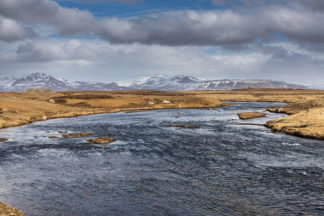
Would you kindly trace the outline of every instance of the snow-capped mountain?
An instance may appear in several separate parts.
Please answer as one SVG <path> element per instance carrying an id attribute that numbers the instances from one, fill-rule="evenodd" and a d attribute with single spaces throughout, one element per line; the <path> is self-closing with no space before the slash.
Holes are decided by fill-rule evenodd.
<path id="1" fill-rule="evenodd" d="M 163 90 L 173 91 L 180 90 L 226 90 L 248 88 L 248 87 L 255 88 L 307 88 L 306 86 L 294 84 L 289 84 L 285 82 L 281 81 L 263 80 L 231 80 L 227 79 L 223 80 L 202 80 L 195 77 L 189 76 L 174 76 L 170 77 L 158 75 L 153 75 L 153 76 L 141 78 L 129 85 L 130 88 L 137 89 Z"/>
<path id="2" fill-rule="evenodd" d="M 120 90 L 143 89 L 150 90 L 169 91 L 192 90 L 226 90 L 248 88 L 248 87 L 257 88 L 307 88 L 306 86 L 294 84 L 290 84 L 281 81 L 261 80 L 202 80 L 192 76 L 172 76 L 170 77 L 162 75 L 155 75 L 138 79 L 126 87 L 114 82 L 108 83 L 83 82 L 79 81 L 72 82 L 64 79 L 56 78 L 45 73 L 33 73 L 23 77 L 11 77 L 9 76 L 0 78 L 0 91 L 25 91 L 29 89 L 41 88 L 46 89 L 51 89 L 55 91 L 74 90 Z"/>
<path id="3" fill-rule="evenodd" d="M 15 79 L 11 84 L 10 82 L 10 87 L 16 91 L 24 91 L 27 89 L 45 88 L 55 90 L 66 89 L 70 88 L 68 86 L 69 82 L 67 80 L 55 78 L 44 73 L 35 73 L 19 78 Z"/>
<path id="4" fill-rule="evenodd" d="M 141 78 L 132 83 L 132 84 L 128 86 L 133 89 L 140 89 L 161 90 L 176 90 L 180 89 L 184 90 L 190 88 L 190 89 L 195 88 L 195 84 L 199 82 L 200 80 L 194 77 L 190 76 L 177 76 L 169 77 L 162 75 L 154 75 L 147 77 Z M 184 88 L 186 89 L 181 89 Z"/>
<path id="5" fill-rule="evenodd" d="M 44 89 L 51 89 L 55 91 L 74 90 L 122 90 L 127 88 L 120 86 L 116 83 L 102 83 L 80 82 L 81 81 L 72 82 L 64 79 L 56 78 L 45 73 L 33 73 L 23 77 L 19 77 L 9 76 L 0 78 L 0 91 L 25 91 L 29 89 L 41 88 Z"/>

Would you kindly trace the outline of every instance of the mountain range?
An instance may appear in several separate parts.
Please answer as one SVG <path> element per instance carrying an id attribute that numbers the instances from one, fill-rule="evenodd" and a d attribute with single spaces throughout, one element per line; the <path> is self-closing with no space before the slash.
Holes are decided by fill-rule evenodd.
<path id="1" fill-rule="evenodd" d="M 60 78 L 56 78 L 45 73 L 34 73 L 20 77 L 10 76 L 0 77 L 0 91 L 25 91 L 29 89 L 42 88 L 51 89 L 55 91 L 76 90 L 128 90 L 141 89 L 165 91 L 194 90 L 226 90 L 248 88 L 248 87 L 255 88 L 295 88 L 293 89 L 307 88 L 306 86 L 295 84 L 290 84 L 282 81 L 264 80 L 232 80 L 228 79 L 218 80 L 205 80 L 190 76 L 175 76 L 153 75 L 148 77 L 144 77 L 136 80 L 130 84 L 126 85 L 121 85 L 115 82 L 106 83 L 96 82 L 91 82 L 71 81 Z"/>

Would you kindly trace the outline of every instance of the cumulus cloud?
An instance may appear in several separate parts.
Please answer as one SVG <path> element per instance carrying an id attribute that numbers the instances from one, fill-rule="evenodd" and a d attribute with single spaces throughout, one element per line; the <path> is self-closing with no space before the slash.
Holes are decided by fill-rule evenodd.
<path id="1" fill-rule="evenodd" d="M 39 41 L 28 42 L 20 44 L 16 50 L 16 61 L 40 62 L 48 61 L 71 60 L 81 60 L 90 61 L 100 56 L 95 52 L 94 47 L 90 47 L 81 42 L 77 40 L 60 41 L 56 41 L 38 40 Z"/>
<path id="2" fill-rule="evenodd" d="M 166 12 L 128 19 L 106 19 L 101 21 L 98 26 L 98 33 L 105 39 L 115 43 L 126 43 L 137 42 L 147 44 L 178 45 L 215 45 L 234 44 L 250 42 L 258 36 L 262 35 L 265 31 L 263 26 L 255 22 L 251 16 L 247 15 L 244 16 L 229 10 L 224 12 L 216 11 L 196 11 L 189 10 L 183 11 Z"/>
<path id="3" fill-rule="evenodd" d="M 324 43 L 324 23 L 320 21 L 324 19 L 324 13 L 320 12 L 314 13 L 310 7 L 321 6 L 320 1 L 312 0 L 306 3 L 302 0 L 291 3 L 288 5 L 274 4 L 279 1 L 271 0 L 272 4 L 261 7 L 251 8 L 247 10 L 238 9 L 210 10 L 192 11 L 194 10 L 171 11 L 127 18 L 110 18 L 96 19 L 91 13 L 81 10 L 62 7 L 53 0 L 2 0 L 0 3 L 0 14 L 21 23 L 29 23 L 32 27 L 41 24 L 53 26 L 62 35 L 73 35 L 77 34 L 86 35 L 97 35 L 108 41 L 115 43 L 135 43 L 168 45 L 172 46 L 193 45 L 205 46 L 206 45 L 226 45 L 230 46 L 248 43 L 260 38 L 268 38 L 273 34 L 281 34 L 287 37 L 304 42 Z M 254 0 L 236 0 L 239 2 L 252 5 L 257 1 Z M 219 4 L 225 1 L 221 0 L 214 0 Z M 305 4 L 309 6 L 300 6 Z"/>
<path id="4" fill-rule="evenodd" d="M 300 0 L 300 2 L 304 5 L 309 7 L 314 10 L 324 10 L 324 1 L 320 0 Z"/>
<path id="5" fill-rule="evenodd" d="M 324 42 L 324 13 L 314 13 L 308 10 L 294 10 L 284 7 L 274 7 L 268 11 L 266 15 L 268 20 L 271 20 L 270 26 L 269 26 L 272 32 L 277 32 L 287 36 L 291 38 L 296 39 L 303 41 L 308 41 L 322 43 Z"/>
<path id="6" fill-rule="evenodd" d="M 278 3 L 282 4 L 289 3 L 297 0 L 284 0 L 286 1 L 278 0 L 212 0 L 213 4 L 221 6 L 228 5 L 236 5 L 253 6 L 260 6 L 270 4 L 278 4 Z"/>
<path id="7" fill-rule="evenodd" d="M 83 0 L 86 2 L 96 3 L 101 2 L 116 2 L 127 3 L 134 4 L 140 1 L 144 1 L 142 0 Z"/>
<path id="8" fill-rule="evenodd" d="M 29 72 L 41 71 L 51 73 L 65 73 L 75 77 L 83 77 L 87 79 L 94 75 L 98 78 L 107 77 L 107 81 L 118 80 L 125 78 L 133 78 L 154 73 L 171 75 L 178 74 L 185 74 L 208 78 L 272 78 L 277 75 L 281 79 L 295 82 L 304 81 L 313 77 L 321 77 L 324 64 L 324 14 L 321 1 L 311 0 L 289 0 L 284 5 L 278 1 L 233 0 L 231 4 L 239 2 L 241 6 L 218 10 L 190 10 L 168 11 L 124 18 L 112 17 L 95 18 L 90 12 L 77 9 L 63 7 L 53 0 L 0 0 L 0 64 L 8 73 L 20 71 Z M 57 33 L 65 36 L 76 35 L 94 35 L 96 39 L 86 40 L 75 40 L 68 37 L 62 37 L 54 39 L 48 36 Z M 35 36 L 35 32 L 41 36 L 25 41 L 19 41 Z M 277 40 L 273 35 L 277 36 L 286 38 Z M 230 2 L 217 0 L 218 4 Z M 217 52 L 208 53 L 209 48 Z M 247 4 L 251 7 L 240 7 Z"/>
<path id="9" fill-rule="evenodd" d="M 229 45 L 242 44 L 250 42 L 257 38 L 265 38 L 277 33 L 281 34 L 293 39 L 318 43 L 324 43 L 324 13 L 314 13 L 310 10 L 306 10 L 299 8 L 291 8 L 284 6 L 270 6 L 268 7 L 249 11 L 249 13 L 240 13 L 236 11 L 229 10 L 215 11 L 183 11 L 167 12 L 128 19 L 106 19 L 99 22 L 97 29 L 98 34 L 105 39 L 115 43 L 126 43 L 137 42 L 147 44 L 178 45 Z"/>
<path id="10" fill-rule="evenodd" d="M 224 51 L 217 47 L 185 46 L 175 47 L 156 45 L 126 44 L 111 44 L 101 40 L 39 39 L 21 43 L 13 43 L 5 46 L 1 44 L 0 53 L 6 50 L 5 55 L 0 55 L 1 65 L 9 70 L 17 72 L 23 71 L 25 73 L 37 71 L 42 71 L 48 73 L 58 73 L 58 76 L 80 79 L 104 80 L 108 81 L 135 78 L 152 74 L 181 75 L 179 74 L 193 75 L 198 77 L 219 79 L 226 78 L 234 78 L 251 79 L 256 78 L 281 79 L 293 82 L 306 82 L 311 83 L 313 77 L 319 77 L 318 80 L 324 81 L 320 76 L 324 65 L 324 54 L 319 52 L 309 50 L 295 43 L 287 42 L 281 42 L 261 44 L 252 44 L 240 51 Z M 207 52 L 208 49 L 215 49 L 214 53 Z"/>
<path id="11" fill-rule="evenodd" d="M 35 36 L 34 32 L 30 29 L 24 27 L 15 21 L 10 19 L 2 18 L 0 18 L 0 40 L 7 42 L 12 42 L 17 40 L 21 40 Z"/>
<path id="12" fill-rule="evenodd" d="M 32 25 L 42 24 L 55 26 L 58 30 L 60 34 L 64 35 L 83 34 L 90 34 L 92 31 L 96 21 L 95 20 L 91 13 L 77 9 L 71 9 L 59 6 L 55 1 L 49 0 L 23 0 L 25 1 L 17 0 L 0 0 L 0 14 L 6 17 L 22 22 L 30 23 Z"/>

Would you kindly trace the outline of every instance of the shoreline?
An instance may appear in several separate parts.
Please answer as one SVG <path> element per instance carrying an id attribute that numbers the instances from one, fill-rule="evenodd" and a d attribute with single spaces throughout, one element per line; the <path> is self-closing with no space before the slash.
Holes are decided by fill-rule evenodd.
<path id="1" fill-rule="evenodd" d="M 23 212 L 22 211 L 17 209 L 2 202 L 0 202 L 0 215 L 4 215 L 17 216 L 24 216 Z"/>
<path id="2" fill-rule="evenodd" d="M 144 90 L 124 91 L 107 91 L 103 92 L 93 91 L 58 92 L 42 89 L 35 89 L 25 92 L 16 92 L 0 93 L 0 129 L 20 126 L 31 123 L 50 119 L 75 117 L 89 115 L 122 112 L 136 112 L 163 109 L 208 108 L 213 108 L 230 105 L 230 102 L 263 102 L 284 103 L 284 105 L 277 107 L 267 107 L 266 110 L 270 112 L 287 114 L 289 116 L 271 120 L 266 123 L 266 127 L 270 128 L 273 132 L 279 132 L 300 137 L 324 140 L 324 106 L 324 91 L 318 90 L 270 89 L 250 89 L 219 91 L 197 91 L 165 92 Z"/>
<path id="3" fill-rule="evenodd" d="M 128 113 L 133 113 L 149 111 L 157 110 L 176 109 L 190 109 L 209 108 L 215 108 L 227 106 L 231 105 L 229 104 L 228 104 L 224 103 L 226 104 L 215 106 L 207 106 L 187 107 L 180 107 L 160 108 L 142 108 L 136 109 L 138 108 L 132 109 L 134 108 L 126 109 L 121 109 L 109 111 L 85 113 L 77 114 L 65 115 L 52 117 L 48 117 L 45 119 L 36 119 L 32 121 L 24 122 L 23 122 L 20 124 L 9 126 L 1 127 L 0 125 L 0 130 L 9 128 L 18 127 L 30 124 L 37 122 L 50 120 L 54 119 L 67 118 L 71 118 L 85 116 L 98 115 L 102 114 L 119 113 L 123 112 Z"/>

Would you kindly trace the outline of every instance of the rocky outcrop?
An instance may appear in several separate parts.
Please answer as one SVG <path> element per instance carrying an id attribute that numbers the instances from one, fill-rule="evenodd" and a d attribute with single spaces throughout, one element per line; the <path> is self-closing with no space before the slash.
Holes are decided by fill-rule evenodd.
<path id="1" fill-rule="evenodd" d="M 244 120 L 256 118 L 265 117 L 266 115 L 265 113 L 251 112 L 246 112 L 242 113 L 239 113 L 238 115 L 240 119 Z"/>

